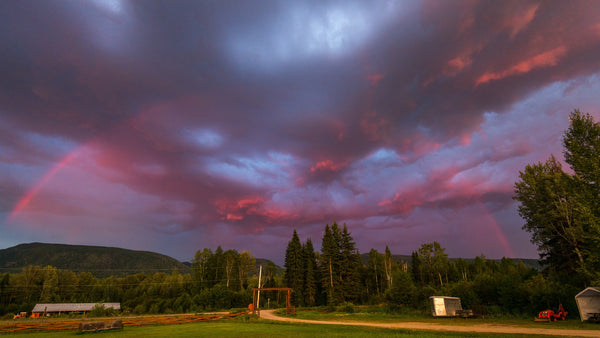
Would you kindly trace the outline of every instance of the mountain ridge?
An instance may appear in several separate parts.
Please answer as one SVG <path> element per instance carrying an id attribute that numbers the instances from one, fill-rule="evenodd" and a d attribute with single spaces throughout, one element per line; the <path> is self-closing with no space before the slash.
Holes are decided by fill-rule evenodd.
<path id="1" fill-rule="evenodd" d="M 102 246 L 78 245 L 33 242 L 19 244 L 15 246 L 0 250 L 0 267 L 3 271 L 16 272 L 29 265 L 36 265 L 44 267 L 49 265 L 61 269 L 76 272 L 89 272 L 97 277 L 120 276 L 138 273 L 159 272 L 171 273 L 176 268 L 182 273 L 191 273 L 191 268 L 173 258 L 166 255 L 154 252 Z"/>
<path id="2" fill-rule="evenodd" d="M 160 272 L 171 273 L 175 268 L 181 273 L 192 273 L 191 263 L 179 261 L 167 255 L 150 251 L 135 250 L 116 247 L 34 242 L 30 243 L 23 243 L 4 249 L 0 249 L 0 273 L 7 272 L 20 272 L 25 266 L 34 265 L 43 267 L 50 266 L 63 270 L 67 270 L 75 272 L 89 272 L 98 277 L 107 277 L 112 276 L 119 277 L 139 273 L 151 273 Z M 250 275 L 257 274 L 259 265 L 266 266 L 271 260 L 256 257 L 256 271 L 251 271 Z M 283 269 L 276 265 L 277 274 L 283 273 Z"/>

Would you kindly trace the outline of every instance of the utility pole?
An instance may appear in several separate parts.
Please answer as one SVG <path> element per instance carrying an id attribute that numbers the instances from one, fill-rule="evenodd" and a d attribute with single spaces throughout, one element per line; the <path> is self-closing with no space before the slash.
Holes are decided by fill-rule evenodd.
<path id="1" fill-rule="evenodd" d="M 262 266 L 263 265 L 259 266 L 259 273 L 258 288 L 260 289 L 261 287 L 261 280 L 262 270 Z M 260 290 L 257 293 L 257 309 L 260 309 L 259 303 L 260 301 Z"/>

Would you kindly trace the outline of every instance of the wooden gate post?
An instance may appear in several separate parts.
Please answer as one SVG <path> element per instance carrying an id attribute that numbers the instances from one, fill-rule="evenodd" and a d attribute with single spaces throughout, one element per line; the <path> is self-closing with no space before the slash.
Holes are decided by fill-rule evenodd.
<path id="1" fill-rule="evenodd" d="M 287 292 L 287 309 L 286 313 L 289 314 L 290 314 L 291 310 L 290 289 L 288 289 Z"/>
<path id="2" fill-rule="evenodd" d="M 255 315 L 256 305 L 256 290 L 257 289 L 253 288 L 253 295 L 252 310 L 252 314 Z"/>
<path id="3" fill-rule="evenodd" d="M 288 314 L 293 312 L 291 305 L 291 293 L 292 289 L 290 288 L 253 288 L 253 296 L 252 313 L 253 315 L 257 313 L 260 318 L 260 309 L 257 309 L 256 296 L 256 292 L 259 291 L 287 291 L 286 307 L 286 311 Z"/>

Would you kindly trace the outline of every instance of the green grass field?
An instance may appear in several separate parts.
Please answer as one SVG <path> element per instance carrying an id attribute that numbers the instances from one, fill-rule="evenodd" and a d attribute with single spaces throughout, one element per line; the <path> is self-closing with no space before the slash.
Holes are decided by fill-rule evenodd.
<path id="1" fill-rule="evenodd" d="M 487 337 L 528 337 L 524 335 L 514 335 L 498 334 L 500 335 L 418 331 L 408 330 L 397 330 L 373 328 L 327 325 L 295 324 L 272 322 L 261 320 L 230 320 L 228 321 L 203 322 L 188 324 L 133 327 L 126 327 L 121 331 L 109 331 L 93 333 L 80 334 L 74 331 L 22 333 L 17 335 L 24 337 L 41 337 L 45 338 L 60 337 L 93 337 L 98 338 L 121 337 L 256 337 L 381 337 Z"/>
<path id="2" fill-rule="evenodd" d="M 421 331 L 405 329 L 390 329 L 335 325 L 323 325 L 273 322 L 246 315 L 235 319 L 206 322 L 149 326 L 126 326 L 122 331 L 108 331 L 92 333 L 80 334 L 74 330 L 68 331 L 18 333 L 19 336 L 30 337 L 84 337 L 88 336 L 99 337 L 204 337 L 330 337 L 510 337 L 545 337 L 539 336 L 475 333 Z M 418 322 L 465 326 L 481 324 L 506 325 L 525 327 L 552 329 L 597 330 L 600 337 L 600 324 L 582 323 L 578 320 L 572 319 L 562 322 L 535 322 L 531 319 L 515 318 L 434 318 L 427 314 L 419 312 L 409 312 L 401 314 L 392 314 L 375 307 L 357 308 L 354 313 L 316 311 L 317 309 L 302 309 L 291 317 L 302 319 L 348 322 L 396 323 L 401 322 Z M 284 316 L 285 310 L 280 310 L 279 314 Z"/>
<path id="3" fill-rule="evenodd" d="M 532 315 L 531 319 L 517 318 L 497 317 L 475 318 L 435 318 L 430 315 L 426 315 L 414 313 L 402 314 L 392 314 L 383 312 L 375 311 L 371 308 L 363 310 L 358 310 L 354 313 L 334 312 L 304 311 L 299 311 L 290 317 L 302 319 L 331 321 L 352 322 L 360 321 L 377 323 L 410 322 L 417 322 L 434 323 L 446 325 L 459 325 L 463 326 L 483 324 L 510 325 L 534 328 L 563 329 L 574 329 L 599 330 L 600 336 L 600 324 L 596 323 L 581 322 L 579 319 L 569 319 L 564 321 L 550 322 L 535 322 Z M 278 315 L 285 316 L 285 310 L 278 311 Z"/>
<path id="4" fill-rule="evenodd" d="M 403 315 L 378 312 L 372 312 L 369 309 L 365 311 L 358 311 L 353 313 L 333 312 L 305 311 L 299 311 L 294 315 L 288 316 L 290 317 L 301 319 L 347 322 L 395 323 L 404 322 L 416 322 L 463 326 L 487 324 L 502 325 L 507 325 L 532 328 L 557 329 L 582 330 L 597 330 L 600 337 L 600 324 L 594 323 L 583 323 L 579 320 L 571 319 L 563 321 L 551 322 L 536 322 L 532 319 L 514 318 L 454 318 L 434 318 L 430 316 L 420 315 L 412 313 Z M 278 311 L 278 315 L 285 316 L 285 310 Z"/>

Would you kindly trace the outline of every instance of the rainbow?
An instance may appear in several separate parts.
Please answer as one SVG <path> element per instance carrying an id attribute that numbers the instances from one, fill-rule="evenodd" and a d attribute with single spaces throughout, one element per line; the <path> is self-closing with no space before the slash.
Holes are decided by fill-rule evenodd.
<path id="1" fill-rule="evenodd" d="M 80 153 L 81 147 L 79 147 L 73 151 L 63 158 L 57 163 L 29 190 L 27 192 L 16 204 L 8 216 L 8 220 L 13 220 L 31 201 L 39 192 L 43 186 L 57 174 L 60 170 L 66 166 Z"/>

